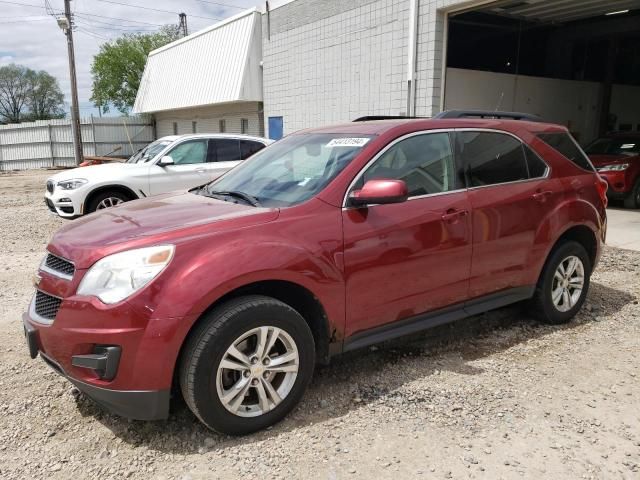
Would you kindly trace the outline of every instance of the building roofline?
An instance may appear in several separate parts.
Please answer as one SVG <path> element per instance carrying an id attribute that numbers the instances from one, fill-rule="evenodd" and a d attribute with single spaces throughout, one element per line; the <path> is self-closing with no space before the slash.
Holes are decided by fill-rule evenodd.
<path id="1" fill-rule="evenodd" d="M 148 56 L 150 57 L 157 54 L 187 42 L 212 31 L 225 26 L 239 19 L 254 13 L 260 13 L 256 7 L 253 7 L 240 13 L 200 30 L 178 40 L 172 42 L 157 49 L 151 51 Z"/>

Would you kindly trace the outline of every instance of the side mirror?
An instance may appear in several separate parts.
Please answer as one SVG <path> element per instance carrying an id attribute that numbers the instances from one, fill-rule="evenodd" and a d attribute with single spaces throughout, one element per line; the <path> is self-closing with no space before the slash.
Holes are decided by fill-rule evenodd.
<path id="1" fill-rule="evenodd" d="M 350 204 L 354 206 L 360 207 L 372 204 L 385 204 L 400 203 L 406 201 L 408 197 L 408 189 L 405 182 L 401 180 L 382 179 L 368 180 L 361 190 L 357 190 L 352 192 L 349 197 Z"/>
<path id="2" fill-rule="evenodd" d="M 173 165 L 175 163 L 172 157 L 168 155 L 164 156 L 163 156 L 158 163 L 159 166 L 163 167 Z"/>

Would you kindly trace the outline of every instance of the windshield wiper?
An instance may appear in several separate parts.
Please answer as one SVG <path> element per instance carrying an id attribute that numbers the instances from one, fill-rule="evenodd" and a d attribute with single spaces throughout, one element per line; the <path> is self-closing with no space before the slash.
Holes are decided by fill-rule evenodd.
<path id="1" fill-rule="evenodd" d="M 246 193 L 238 191 L 211 191 L 207 190 L 206 192 L 210 195 L 228 196 L 241 199 L 255 207 L 261 207 L 259 200 L 255 197 Z"/>

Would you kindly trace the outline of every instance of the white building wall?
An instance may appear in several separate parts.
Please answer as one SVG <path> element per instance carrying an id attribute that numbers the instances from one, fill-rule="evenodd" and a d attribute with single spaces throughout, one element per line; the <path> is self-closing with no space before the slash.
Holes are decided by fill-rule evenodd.
<path id="1" fill-rule="evenodd" d="M 445 102 L 445 109 L 468 109 L 522 111 L 539 115 L 546 120 L 566 126 L 581 143 L 588 143 L 597 136 L 600 104 L 600 84 L 595 82 L 557 79 L 481 71 L 450 68 L 447 71 L 447 86 Z M 618 91 L 618 86 L 614 86 L 614 92 Z"/>
<path id="2" fill-rule="evenodd" d="M 263 33 L 265 124 L 270 116 L 284 116 L 284 133 L 331 123 L 346 122 L 363 115 L 402 115 L 408 112 L 408 41 L 410 0 L 294 0 L 263 15 Z M 417 34 L 415 115 L 430 116 L 441 110 L 442 74 L 446 11 L 487 3 L 485 0 L 471 1 L 449 0 L 418 0 L 418 29 Z"/>
<path id="3" fill-rule="evenodd" d="M 362 115 L 405 114 L 407 106 L 405 89 L 409 0 L 355 0 L 348 2 L 336 0 L 297 0 L 270 12 L 269 19 L 263 14 L 263 31 L 265 124 L 270 116 L 284 116 L 284 134 L 314 126 L 350 121 Z"/>
<path id="4" fill-rule="evenodd" d="M 177 134 L 188 134 L 193 133 L 193 122 L 196 122 L 196 133 L 220 133 L 220 119 L 225 121 L 226 133 L 242 134 L 241 124 L 243 118 L 248 120 L 248 130 L 246 134 L 258 136 L 264 136 L 262 104 L 257 102 L 246 102 L 184 109 L 159 112 L 155 114 L 157 136 L 160 137 L 174 134 L 173 123 L 177 123 Z"/>

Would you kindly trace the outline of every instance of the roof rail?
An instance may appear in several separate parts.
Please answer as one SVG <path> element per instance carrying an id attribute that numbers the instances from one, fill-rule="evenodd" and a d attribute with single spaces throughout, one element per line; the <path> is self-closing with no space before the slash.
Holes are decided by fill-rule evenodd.
<path id="1" fill-rule="evenodd" d="M 433 117 L 435 119 L 449 119 L 472 118 L 504 119 L 521 120 L 535 122 L 543 122 L 542 118 L 536 115 L 525 113 L 516 112 L 494 111 L 472 110 L 448 110 L 440 113 Z"/>
<path id="2" fill-rule="evenodd" d="M 353 122 L 376 121 L 384 120 L 403 119 L 410 119 L 429 118 L 427 117 L 401 116 L 388 116 L 380 115 L 378 116 L 374 115 L 369 116 L 365 116 L 354 119 Z"/>

